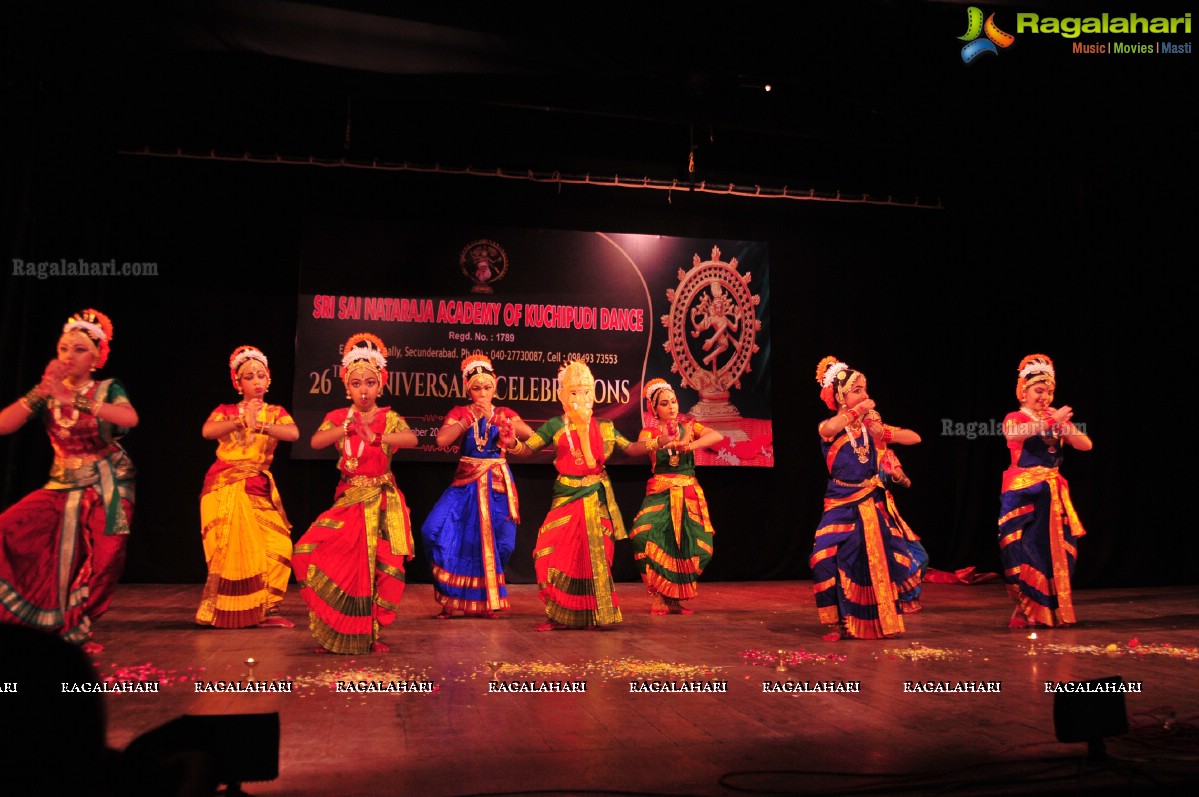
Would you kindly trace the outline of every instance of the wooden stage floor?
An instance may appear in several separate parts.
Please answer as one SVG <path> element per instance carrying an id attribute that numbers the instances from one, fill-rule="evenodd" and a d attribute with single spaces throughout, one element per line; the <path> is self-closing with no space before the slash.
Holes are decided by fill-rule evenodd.
<path id="1" fill-rule="evenodd" d="M 1030 634 L 1005 628 L 1010 608 L 1001 584 L 925 585 L 924 612 L 907 618 L 907 634 L 895 640 L 823 642 L 808 582 L 704 583 L 692 616 L 653 617 L 639 584 L 617 584 L 625 622 L 601 631 L 534 631 L 543 617 L 533 585 L 511 587 L 513 610 L 503 619 L 436 620 L 430 585 L 409 585 L 400 616 L 385 633 L 390 652 L 351 657 L 315 653 L 299 593 L 289 591 L 283 611 L 298 627 L 223 631 L 196 627 L 192 621 L 201 585 L 122 585 L 94 637 L 105 649 L 92 657 L 102 675 L 161 679 L 159 694 L 107 694 L 110 745 L 121 748 L 136 736 L 182 714 L 280 713 L 279 778 L 243 786 L 253 795 L 653 794 L 658 795 L 807 794 L 1046 794 L 1127 792 L 1190 793 L 1199 777 L 1199 587 L 1077 591 L 1078 626 Z M 1131 731 L 1106 742 L 1107 759 L 1087 761 L 1087 744 L 1055 741 L 1052 695 L 1044 682 L 1071 682 L 1114 675 L 1143 689 L 1124 696 Z M 253 658 L 253 680 L 292 680 L 292 694 L 196 693 L 194 682 L 248 680 Z M 489 692 L 489 680 L 586 683 L 586 693 Z M 336 692 L 333 682 L 432 681 L 430 693 Z M 860 683 L 860 692 L 763 693 L 763 681 Z M 727 692 L 630 692 L 630 683 L 649 682 L 726 682 Z M 905 691 L 905 683 L 1000 682 L 1000 691 L 987 693 Z M 781 652 L 790 662 L 782 672 L 771 665 Z"/>

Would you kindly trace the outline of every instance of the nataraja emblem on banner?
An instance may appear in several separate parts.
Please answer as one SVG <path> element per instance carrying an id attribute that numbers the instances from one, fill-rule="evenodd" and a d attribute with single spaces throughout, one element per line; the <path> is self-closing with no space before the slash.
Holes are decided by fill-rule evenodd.
<path id="1" fill-rule="evenodd" d="M 720 248 L 713 247 L 710 260 L 701 262 L 699 254 L 694 255 L 692 269 L 678 271 L 679 286 L 666 291 L 671 313 L 661 317 L 661 322 L 668 330 L 668 337 L 663 346 L 673 359 L 671 370 L 681 375 L 685 384 L 699 392 L 701 400 L 689 410 L 695 418 L 706 423 L 739 419 L 741 414 L 730 401 L 730 388 L 741 389 L 740 377 L 751 369 L 752 356 L 760 350 L 755 340 L 762 326 L 755 313 L 761 297 L 751 293 L 748 287 L 752 274 L 739 274 L 737 257 L 728 262 L 720 261 Z M 702 338 L 696 352 L 688 339 Z"/>

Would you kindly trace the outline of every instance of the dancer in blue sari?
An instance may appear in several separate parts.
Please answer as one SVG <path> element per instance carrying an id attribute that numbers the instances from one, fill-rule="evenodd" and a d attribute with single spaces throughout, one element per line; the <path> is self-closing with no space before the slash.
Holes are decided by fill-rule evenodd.
<path id="1" fill-rule="evenodd" d="M 837 414 L 818 425 L 823 454 L 830 476 L 824 500 L 824 514 L 817 529 L 810 563 L 813 573 L 815 599 L 821 621 L 831 627 L 825 639 L 830 641 L 847 637 L 870 639 L 896 636 L 904 631 L 903 614 L 918 612 L 921 573 L 928 559 L 918 539 L 899 515 L 887 483 L 895 477 L 883 467 L 883 454 L 891 444 L 911 445 L 921 441 L 915 431 L 882 424 L 867 393 L 866 376 L 829 356 L 818 365 L 817 378 L 825 404 Z"/>
<path id="2" fill-rule="evenodd" d="M 519 516 L 519 501 L 512 475 L 498 441 L 500 421 L 510 423 L 518 439 L 527 439 L 533 431 L 511 408 L 493 406 L 497 380 L 490 359 L 480 353 L 466 356 L 462 363 L 464 387 L 472 405 L 456 407 L 448 413 L 435 439 L 442 448 L 461 440 L 461 456 L 453 480 L 432 510 L 421 529 L 433 572 L 435 600 L 443 606 L 438 618 L 446 619 L 456 614 L 494 618 L 498 612 L 509 607 L 504 569 L 514 548 Z"/>
<path id="3" fill-rule="evenodd" d="M 1058 473 L 1066 444 L 1082 452 L 1093 448 L 1092 440 L 1072 420 L 1073 410 L 1070 406 L 1052 407 L 1056 384 L 1053 362 L 1042 353 L 1026 356 L 1020 364 L 1016 394 L 1022 407 L 1005 418 L 1004 431 L 1011 454 L 1011 465 L 1003 474 L 999 528 L 999 545 L 1008 593 L 1016 605 L 1008 624 L 1012 628 L 1067 625 L 1075 623 L 1071 582 L 1080 539 L 1086 533 L 1071 500 L 1067 481 Z"/>

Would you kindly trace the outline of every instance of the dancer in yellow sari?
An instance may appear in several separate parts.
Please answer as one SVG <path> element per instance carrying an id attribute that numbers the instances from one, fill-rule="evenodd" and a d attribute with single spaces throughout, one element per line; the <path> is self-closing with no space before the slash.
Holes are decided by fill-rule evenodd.
<path id="1" fill-rule="evenodd" d="M 263 403 L 271 380 L 267 358 L 257 347 L 241 346 L 232 353 L 229 363 L 231 381 L 243 398 L 239 403 L 220 405 L 211 413 L 201 432 L 205 439 L 218 440 L 217 459 L 207 473 L 201 495 L 201 525 L 208 575 L 196 617 L 197 624 L 226 628 L 258 626 L 295 627 L 277 611 L 287 589 L 291 568 L 292 545 L 290 529 L 270 467 L 278 441 L 293 442 L 300 436 L 296 425 L 284 407 Z"/>

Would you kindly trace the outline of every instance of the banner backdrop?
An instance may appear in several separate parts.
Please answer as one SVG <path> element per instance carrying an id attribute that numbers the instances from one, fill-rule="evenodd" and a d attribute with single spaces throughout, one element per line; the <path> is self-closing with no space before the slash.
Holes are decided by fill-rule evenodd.
<path id="1" fill-rule="evenodd" d="M 514 408 L 533 428 L 559 412 L 556 375 L 561 364 L 573 358 L 587 361 L 596 379 L 596 416 L 611 418 L 630 440 L 652 421 L 640 396 L 643 382 L 660 375 L 676 386 L 682 414 L 725 433 L 720 447 L 696 454 L 698 464 L 768 466 L 773 464 L 769 387 L 770 364 L 767 248 L 763 243 L 564 231 L 496 230 L 394 230 L 384 224 L 323 220 L 309 229 L 302 254 L 292 409 L 300 428 L 315 430 L 327 412 L 347 402 L 338 373 L 342 343 L 354 332 L 373 332 L 387 344 L 389 373 L 380 403 L 402 414 L 423 442 L 418 449 L 397 451 L 396 460 L 456 460 L 457 446 L 439 449 L 433 439 L 447 411 L 466 400 L 459 367 L 465 355 L 479 351 L 491 357 L 498 377 L 496 403 Z M 336 448 L 314 451 L 304 437 L 291 448 L 294 458 L 336 458 Z"/>

